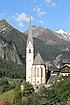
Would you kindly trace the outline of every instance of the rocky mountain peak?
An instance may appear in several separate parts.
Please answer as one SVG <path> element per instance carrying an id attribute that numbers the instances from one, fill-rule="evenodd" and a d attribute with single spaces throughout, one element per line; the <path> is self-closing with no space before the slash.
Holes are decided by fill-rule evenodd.
<path id="1" fill-rule="evenodd" d="M 58 37 L 65 40 L 70 41 L 70 33 L 63 31 L 65 30 L 60 29 L 56 31 Z"/>
<path id="2" fill-rule="evenodd" d="M 62 29 L 60 29 L 56 31 L 56 33 L 65 34 L 67 34 L 67 32 L 66 32 Z"/>
<path id="3" fill-rule="evenodd" d="M 7 22 L 4 18 L 3 20 L 0 20 L 0 25 L 4 23 L 8 23 Z"/>
<path id="4" fill-rule="evenodd" d="M 12 30 L 13 27 L 4 19 L 0 21 L 0 33 L 4 33 L 9 31 Z"/>

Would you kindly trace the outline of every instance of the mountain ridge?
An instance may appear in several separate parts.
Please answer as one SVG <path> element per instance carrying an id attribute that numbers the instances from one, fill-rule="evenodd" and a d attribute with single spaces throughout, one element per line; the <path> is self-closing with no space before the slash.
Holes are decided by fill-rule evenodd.
<path id="1" fill-rule="evenodd" d="M 50 45 L 55 44 L 57 44 L 70 43 L 70 40 L 69 39 L 65 39 L 61 34 L 60 32 L 60 34 L 51 30 L 47 28 L 47 29 L 41 26 L 38 27 L 34 26 L 36 27 L 33 26 L 32 28 L 33 36 L 43 41 L 48 44 L 52 44 Z M 27 31 L 26 29 L 25 34 L 28 34 L 28 30 Z"/>
<path id="2" fill-rule="evenodd" d="M 45 61 L 50 61 L 50 62 L 54 61 L 59 54 L 63 54 L 62 55 L 64 59 L 64 55 L 65 56 L 69 58 L 70 48 L 70 42 L 59 38 L 58 36 L 57 38 L 56 32 L 53 31 L 49 29 L 46 29 L 40 26 L 41 27 L 38 27 L 34 26 L 33 28 L 32 26 L 33 32 L 34 41 L 35 49 L 35 57 L 36 55 L 39 51 L 42 57 Z M 27 37 L 28 33 L 25 34 L 25 32 L 23 33 L 19 31 L 13 27 L 11 26 L 12 28 L 7 31 L 4 30 L 0 32 L 0 40 L 4 40 L 3 41 L 8 43 L 10 46 L 13 42 L 14 44 L 15 42 L 16 48 L 21 59 L 24 64 L 25 64 L 26 56 L 26 49 L 25 51 L 26 47 Z M 1 24 L 2 24 L 1 26 L 0 24 L 0 28 L 1 30 L 2 25 L 7 24 L 10 24 L 8 23 L 4 23 L 7 22 L 8 21 L 4 21 L 4 22 L 3 24 L 3 20 Z M 29 30 L 25 31 L 28 32 L 28 31 Z M 9 26 L 11 25 L 6 25 Z M 67 54 L 68 56 L 65 55 Z"/>
<path id="3" fill-rule="evenodd" d="M 65 32 L 63 29 L 60 29 L 55 32 L 58 33 L 58 36 L 60 34 L 62 36 L 59 36 L 63 38 L 61 39 L 65 39 L 69 41 L 70 41 L 70 33 L 69 32 Z"/>

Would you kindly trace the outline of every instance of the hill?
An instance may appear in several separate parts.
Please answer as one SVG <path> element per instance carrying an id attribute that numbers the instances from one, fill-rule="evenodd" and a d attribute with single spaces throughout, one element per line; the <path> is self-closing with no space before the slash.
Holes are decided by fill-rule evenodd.
<path id="1" fill-rule="evenodd" d="M 7 61 L 4 59 L 0 58 L 0 78 L 3 77 L 16 78 L 24 78 L 25 80 L 25 67 L 21 65 L 19 65 L 11 61 Z"/>
<path id="2" fill-rule="evenodd" d="M 14 94 L 14 90 L 11 90 L 7 92 L 0 95 L 0 100 L 7 99 L 8 99 L 8 100 L 11 104 L 15 95 Z"/>

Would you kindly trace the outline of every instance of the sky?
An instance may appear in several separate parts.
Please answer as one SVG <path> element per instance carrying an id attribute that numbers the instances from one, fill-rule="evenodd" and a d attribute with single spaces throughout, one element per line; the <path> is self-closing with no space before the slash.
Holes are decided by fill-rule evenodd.
<path id="1" fill-rule="evenodd" d="M 10 24 L 15 28 L 22 32 L 23 32 L 28 29 L 29 25 L 29 19 L 31 15 L 32 21 L 32 26 L 41 26 L 45 28 L 51 29 L 51 30 L 55 31 L 61 28 L 62 29 L 67 32 L 70 32 L 70 0 L 0 0 L 0 20 L 5 19 L 6 19 L 9 24 Z"/>

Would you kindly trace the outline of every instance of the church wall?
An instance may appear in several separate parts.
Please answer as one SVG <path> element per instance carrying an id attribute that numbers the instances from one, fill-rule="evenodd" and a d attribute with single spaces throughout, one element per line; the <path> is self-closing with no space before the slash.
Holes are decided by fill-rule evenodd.
<path id="1" fill-rule="evenodd" d="M 31 71 L 32 76 L 32 80 L 30 81 L 32 81 L 32 85 L 36 85 L 36 66 L 34 64 L 32 67 L 32 73 Z"/>
<path id="2" fill-rule="evenodd" d="M 37 85 L 41 84 L 41 70 L 40 65 L 36 65 L 36 83 Z"/>
<path id="3" fill-rule="evenodd" d="M 41 71 L 43 68 L 43 71 L 42 76 L 43 74 L 42 79 L 42 84 L 46 84 L 46 69 L 44 65 L 41 65 L 41 69 L 42 67 Z"/>
<path id="4" fill-rule="evenodd" d="M 33 65 L 32 70 L 32 85 L 39 85 L 47 83 L 46 82 L 46 70 L 44 65 Z"/>

